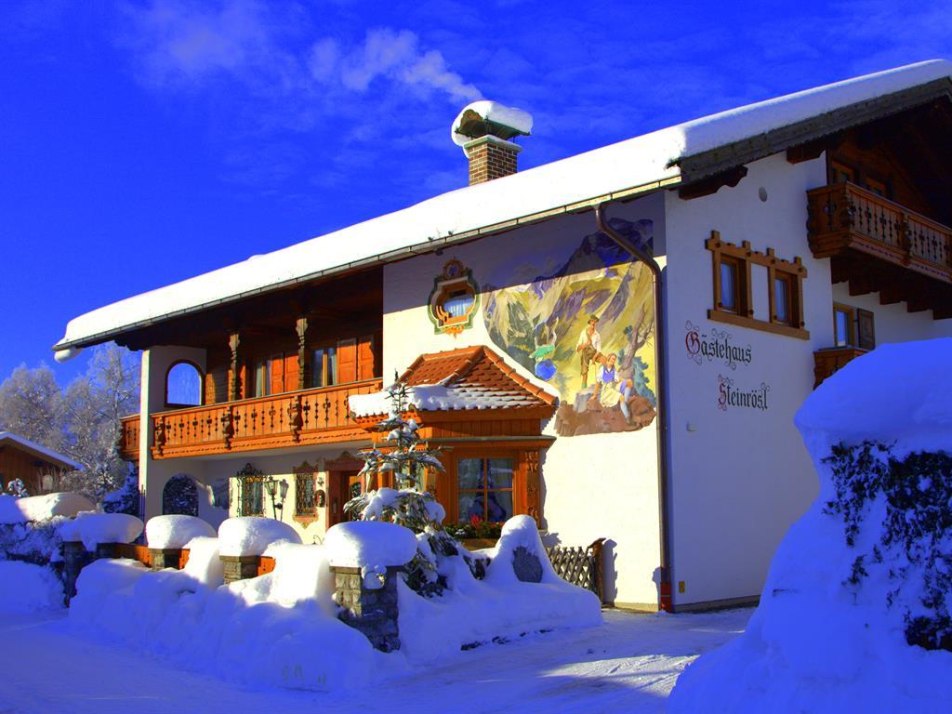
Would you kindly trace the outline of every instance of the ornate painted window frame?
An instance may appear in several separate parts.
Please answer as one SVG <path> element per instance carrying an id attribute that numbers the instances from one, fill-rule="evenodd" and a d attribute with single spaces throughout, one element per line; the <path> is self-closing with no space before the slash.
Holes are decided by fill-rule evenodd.
<path id="1" fill-rule="evenodd" d="M 435 333 L 457 334 L 471 327 L 479 306 L 479 289 L 470 272 L 458 259 L 452 259 L 444 265 L 442 273 L 434 279 L 434 286 L 428 301 L 428 314 L 434 325 Z M 453 315 L 443 307 L 450 299 L 468 295 L 473 299 L 463 315 Z"/>

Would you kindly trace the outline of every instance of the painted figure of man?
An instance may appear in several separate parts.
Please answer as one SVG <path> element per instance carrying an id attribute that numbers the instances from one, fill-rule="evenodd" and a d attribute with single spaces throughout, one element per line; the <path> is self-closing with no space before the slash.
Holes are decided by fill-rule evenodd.
<path id="1" fill-rule="evenodd" d="M 577 345 L 577 351 L 580 355 L 580 367 L 583 390 L 587 387 L 589 369 L 591 363 L 601 351 L 601 342 L 597 327 L 598 317 L 592 314 L 588 320 L 586 327 L 580 335 Z"/>

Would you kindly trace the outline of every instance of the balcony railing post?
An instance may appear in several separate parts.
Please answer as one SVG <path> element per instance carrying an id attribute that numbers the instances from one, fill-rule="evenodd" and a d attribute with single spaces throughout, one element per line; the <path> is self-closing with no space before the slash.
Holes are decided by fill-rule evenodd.
<path id="1" fill-rule="evenodd" d="M 167 427 L 164 416 L 155 417 L 153 436 L 153 444 L 157 452 L 161 454 L 164 448 L 166 441 L 166 435 Z"/>
<path id="2" fill-rule="evenodd" d="M 226 449 L 231 449 L 231 442 L 235 432 L 234 425 L 233 404 L 228 404 L 221 418 L 222 424 L 222 431 L 224 439 L 224 445 Z"/>
<path id="3" fill-rule="evenodd" d="M 295 442 L 300 441 L 300 434 L 303 424 L 302 414 L 301 395 L 295 394 L 288 408 L 289 425 L 292 437 Z"/>

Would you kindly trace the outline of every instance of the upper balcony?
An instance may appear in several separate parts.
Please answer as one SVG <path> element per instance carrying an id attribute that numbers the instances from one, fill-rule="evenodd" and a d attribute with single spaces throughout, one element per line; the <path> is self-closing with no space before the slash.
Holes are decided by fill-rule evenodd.
<path id="1" fill-rule="evenodd" d="M 933 309 L 935 319 L 952 317 L 952 229 L 856 185 L 842 182 L 808 191 L 808 238 L 815 258 L 831 258 L 832 282 L 848 281 L 851 295 L 879 292 L 882 305 L 905 301 L 910 311 Z"/>
<path id="2" fill-rule="evenodd" d="M 152 442 L 151 454 L 154 459 L 178 458 L 284 448 L 298 446 L 366 439 L 366 431 L 350 416 L 347 400 L 351 395 L 372 393 L 382 390 L 382 379 L 372 379 L 335 386 L 296 391 L 262 397 L 167 411 L 151 415 Z M 139 416 L 122 419 L 120 450 L 123 459 L 136 460 L 139 453 Z"/>

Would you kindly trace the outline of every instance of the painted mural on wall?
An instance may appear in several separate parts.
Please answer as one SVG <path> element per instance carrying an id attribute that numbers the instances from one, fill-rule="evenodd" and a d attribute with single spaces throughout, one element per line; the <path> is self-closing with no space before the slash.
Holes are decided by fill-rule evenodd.
<path id="1" fill-rule="evenodd" d="M 552 271 L 523 284 L 513 285 L 515 270 L 503 268 L 487 282 L 506 288 L 486 286 L 483 316 L 492 341 L 520 364 L 556 388 L 561 397 L 556 417 L 556 431 L 563 436 L 639 430 L 650 424 L 656 415 L 654 338 L 655 334 L 652 277 L 650 270 L 641 263 L 631 263 L 629 255 L 601 233 L 585 236 L 573 251 L 568 249 L 560 264 Z M 649 219 L 636 222 L 618 221 L 614 227 L 650 254 L 654 226 Z"/>

